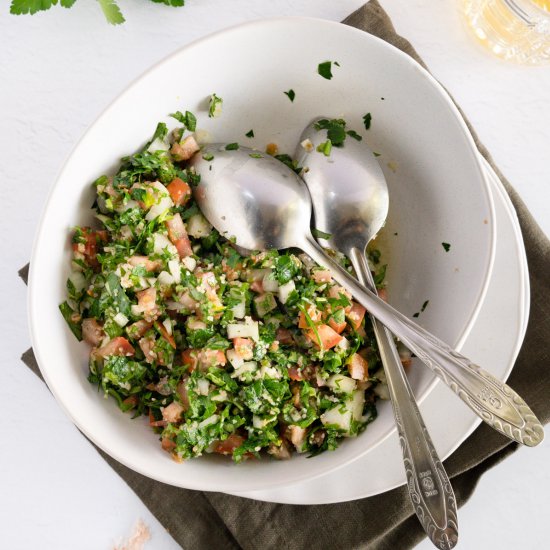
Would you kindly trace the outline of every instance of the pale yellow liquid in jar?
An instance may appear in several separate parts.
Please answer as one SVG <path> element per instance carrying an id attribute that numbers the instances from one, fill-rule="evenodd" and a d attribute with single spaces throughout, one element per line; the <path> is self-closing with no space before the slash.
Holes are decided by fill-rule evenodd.
<path id="1" fill-rule="evenodd" d="M 550 63 L 550 0 L 514 0 L 510 1 L 502 0 L 461 0 L 465 19 L 478 41 L 499 57 L 533 65 L 546 63 Z"/>

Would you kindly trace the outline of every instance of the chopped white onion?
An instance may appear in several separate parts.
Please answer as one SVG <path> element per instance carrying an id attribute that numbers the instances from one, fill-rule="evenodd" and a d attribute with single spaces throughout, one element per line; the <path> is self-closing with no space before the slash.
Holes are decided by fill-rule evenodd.
<path id="1" fill-rule="evenodd" d="M 240 367 L 244 364 L 244 359 L 233 349 L 228 349 L 226 352 L 226 356 L 229 361 L 234 368 L 236 369 Z"/>
<path id="2" fill-rule="evenodd" d="M 291 280 L 284 284 L 279 286 L 278 292 L 279 300 L 283 305 L 287 302 L 290 295 L 295 289 L 295 284 L 293 280 Z"/>
<path id="3" fill-rule="evenodd" d="M 339 428 L 348 432 L 350 428 L 352 416 L 352 411 L 346 408 L 341 412 L 341 405 L 340 405 L 328 410 L 320 416 L 321 422 L 325 425 L 335 425 Z"/>
<path id="4" fill-rule="evenodd" d="M 129 322 L 129 319 L 122 313 L 120 312 L 115 315 L 113 319 L 118 326 L 123 327 Z"/>
<path id="5" fill-rule="evenodd" d="M 184 258 L 183 257 L 182 262 L 183 264 L 188 270 L 192 272 L 196 267 L 197 263 L 195 259 L 190 256 L 188 256 Z"/>
<path id="6" fill-rule="evenodd" d="M 177 257 L 177 250 L 175 246 L 171 243 L 167 236 L 161 233 L 155 233 L 153 236 L 153 249 L 156 254 L 161 254 L 166 248 L 170 254 Z"/>
<path id="7" fill-rule="evenodd" d="M 217 423 L 219 419 L 219 415 L 215 414 L 213 414 L 213 415 L 200 422 L 198 425 L 198 428 L 201 429 L 207 426 Z"/>
<path id="8" fill-rule="evenodd" d="M 210 384 L 208 380 L 201 378 L 200 377 L 197 381 L 197 391 L 200 395 L 207 396 L 209 392 Z"/>
<path id="9" fill-rule="evenodd" d="M 175 281 L 172 275 L 169 273 L 165 271 L 161 271 L 159 274 L 157 279 L 160 285 L 164 286 L 168 286 L 172 285 Z"/>
<path id="10" fill-rule="evenodd" d="M 356 381 L 349 377 L 340 374 L 336 374 L 331 376 L 327 379 L 327 386 L 332 389 L 336 393 L 351 393 L 356 387 Z"/>
<path id="11" fill-rule="evenodd" d="M 264 290 L 268 292 L 277 292 L 279 288 L 279 284 L 273 277 L 271 269 L 269 273 L 263 277 L 262 284 Z"/>
<path id="12" fill-rule="evenodd" d="M 181 270 L 179 261 L 175 259 L 168 261 L 168 265 L 169 271 L 174 280 L 175 283 L 179 283 L 181 280 Z"/>
<path id="13" fill-rule="evenodd" d="M 227 334 L 229 339 L 240 337 L 244 338 L 249 337 L 255 341 L 259 341 L 259 331 L 258 322 L 253 320 L 249 317 L 245 318 L 245 323 L 231 324 L 227 325 Z"/>
<path id="14" fill-rule="evenodd" d="M 74 286 L 76 291 L 79 292 L 83 290 L 86 286 L 86 279 L 82 273 L 83 272 L 77 271 L 72 271 L 70 275 L 69 274 L 69 279 L 72 283 Z"/>
<path id="15" fill-rule="evenodd" d="M 191 236 L 197 238 L 202 238 L 207 236 L 211 233 L 212 227 L 210 224 L 202 214 L 198 213 L 190 217 L 187 223 L 187 233 Z"/>
<path id="16" fill-rule="evenodd" d="M 156 138 L 149 146 L 147 150 L 149 152 L 153 153 L 157 151 L 167 151 L 169 150 L 169 146 L 167 142 L 162 139 L 158 138 Z"/>
<path id="17" fill-rule="evenodd" d="M 244 300 L 232 307 L 233 314 L 236 319 L 241 319 L 245 317 L 246 311 L 246 304 Z"/>

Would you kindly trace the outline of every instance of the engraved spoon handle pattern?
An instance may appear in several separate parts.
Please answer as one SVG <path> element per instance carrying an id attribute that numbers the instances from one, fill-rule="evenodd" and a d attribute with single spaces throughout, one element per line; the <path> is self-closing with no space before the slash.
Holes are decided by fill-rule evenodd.
<path id="1" fill-rule="evenodd" d="M 375 334 L 386 375 L 389 393 L 395 417 L 398 434 L 402 450 L 409 494 L 414 509 L 426 533 L 437 548 L 448 550 L 454 548 L 458 539 L 458 531 L 456 501 L 452 487 L 426 428 L 403 368 L 391 332 L 375 319 L 371 317 Z M 376 292 L 373 278 L 364 254 L 353 254 L 351 260 L 359 281 L 367 287 Z"/>
<path id="2" fill-rule="evenodd" d="M 367 288 L 361 285 L 344 269 L 327 255 L 311 236 L 300 245 L 316 262 L 329 268 L 335 280 L 351 292 L 355 299 L 367 308 L 370 314 L 376 318 L 390 330 L 463 400 L 478 416 L 493 428 L 511 439 L 528 446 L 535 446 L 543 440 L 544 432 L 542 425 L 533 412 L 521 397 L 505 383 L 498 380 L 475 364 L 385 302 Z M 350 256 L 362 254 L 358 249 L 352 249 Z"/>

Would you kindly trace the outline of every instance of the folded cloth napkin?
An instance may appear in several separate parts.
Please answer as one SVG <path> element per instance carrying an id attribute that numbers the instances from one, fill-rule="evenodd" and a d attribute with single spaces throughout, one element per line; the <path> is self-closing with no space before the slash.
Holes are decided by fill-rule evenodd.
<path id="1" fill-rule="evenodd" d="M 219 493 L 209 493 L 175 488 L 147 478 L 125 467 L 98 449 L 105 459 L 136 493 L 181 546 L 187 549 L 306 549 L 405 549 L 414 547 L 425 535 L 412 509 L 406 488 L 402 487 L 371 498 L 338 504 L 306 506 L 265 503 Z M 550 389 L 550 300 L 550 244 L 516 193 L 497 170 L 515 206 L 523 233 L 530 272 L 531 296 L 531 310 L 529 324 L 523 347 L 509 380 L 511 386 L 520 393 L 544 424 L 550 420 L 550 401 L 547 396 Z M 515 450 L 517 446 L 483 423 L 445 463 L 459 506 L 469 498 L 482 474 Z M 342 22 L 378 36 L 402 50 L 421 63 L 420 59 L 410 44 L 396 33 L 390 20 L 376 0 L 372 0 Z M 41 376 L 31 349 L 21 358 L 36 374 Z M 487 150 L 475 139 L 481 153 L 494 167 Z M 19 273 L 26 282 L 27 265 Z"/>

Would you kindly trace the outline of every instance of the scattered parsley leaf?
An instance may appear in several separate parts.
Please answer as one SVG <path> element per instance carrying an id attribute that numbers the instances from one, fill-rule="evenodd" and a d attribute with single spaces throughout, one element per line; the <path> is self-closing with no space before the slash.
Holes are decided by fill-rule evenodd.
<path id="1" fill-rule="evenodd" d="M 188 111 L 184 114 L 179 111 L 175 113 L 170 114 L 171 117 L 177 120 L 182 124 L 183 124 L 185 128 L 191 132 L 195 132 L 197 120 L 194 114 Z"/>
<path id="2" fill-rule="evenodd" d="M 316 150 L 322 153 L 326 156 L 329 157 L 332 149 L 332 142 L 329 140 L 326 141 L 318 145 Z"/>
<path id="3" fill-rule="evenodd" d="M 118 6 L 114 0 L 98 0 L 98 1 L 108 23 L 115 25 L 121 24 L 125 22 L 125 19 L 122 14 Z"/>
<path id="4" fill-rule="evenodd" d="M 184 6 L 185 2 L 185 0 L 150 0 L 155 3 L 160 3 L 169 6 L 175 7 L 179 7 Z"/>
<path id="5" fill-rule="evenodd" d="M 254 138 L 254 133 L 253 129 L 250 130 L 244 135 L 249 138 Z"/>
<path id="6" fill-rule="evenodd" d="M 425 310 L 429 303 L 429 300 L 426 300 L 423 304 L 420 311 L 423 312 Z"/>
<path id="7" fill-rule="evenodd" d="M 449 243 L 443 242 L 441 243 L 443 247 L 446 252 L 449 252 L 451 245 Z"/>
<path id="8" fill-rule="evenodd" d="M 28 14 L 32 15 L 40 11 L 45 11 L 58 4 L 62 7 L 66 8 L 70 8 L 75 4 L 76 0 L 12 0 L 10 6 L 10 13 L 16 15 Z M 116 0 L 97 0 L 107 20 L 110 24 L 117 25 L 123 23 L 125 20 L 117 4 Z M 179 7 L 184 6 L 186 0 L 150 0 L 153 2 L 175 7 Z"/>
<path id="9" fill-rule="evenodd" d="M 214 159 L 214 155 L 213 154 L 209 152 L 202 155 L 202 158 L 207 161 L 210 161 Z"/>
<path id="10" fill-rule="evenodd" d="M 248 155 L 252 158 L 263 158 L 263 155 L 260 153 L 251 153 Z"/>
<path id="11" fill-rule="evenodd" d="M 381 155 L 380 153 L 374 152 L 373 151 L 373 155 L 376 157 L 380 157 Z"/>
<path id="12" fill-rule="evenodd" d="M 235 142 L 234 143 L 230 143 L 225 146 L 225 150 L 238 150 L 239 148 L 239 144 Z"/>
<path id="13" fill-rule="evenodd" d="M 295 93 L 293 89 L 288 90 L 290 91 L 284 92 L 285 96 L 286 94 L 292 103 L 293 102 L 295 97 Z"/>
<path id="14" fill-rule="evenodd" d="M 364 124 L 366 130 L 369 130 L 371 126 L 372 116 L 370 112 L 363 116 L 363 120 Z"/>
<path id="15" fill-rule="evenodd" d="M 332 61 L 327 61 L 320 63 L 318 66 L 318 74 L 324 78 L 329 80 L 333 78 L 332 69 Z M 339 66 L 340 65 L 336 62 L 333 63 L 337 66 Z"/>
<path id="16" fill-rule="evenodd" d="M 222 111 L 223 99 L 214 93 L 210 96 L 209 109 L 208 116 L 211 118 L 215 118 L 220 116 Z"/>
<path id="17" fill-rule="evenodd" d="M 311 231 L 312 235 L 317 239 L 321 239 L 328 240 L 332 237 L 332 234 L 325 232 L 322 231 L 316 228 L 312 228 Z"/>
<path id="18" fill-rule="evenodd" d="M 348 136 L 353 137 L 351 138 L 358 140 L 356 141 L 360 141 L 362 140 L 362 136 L 353 130 L 350 130 L 346 132 Z"/>

